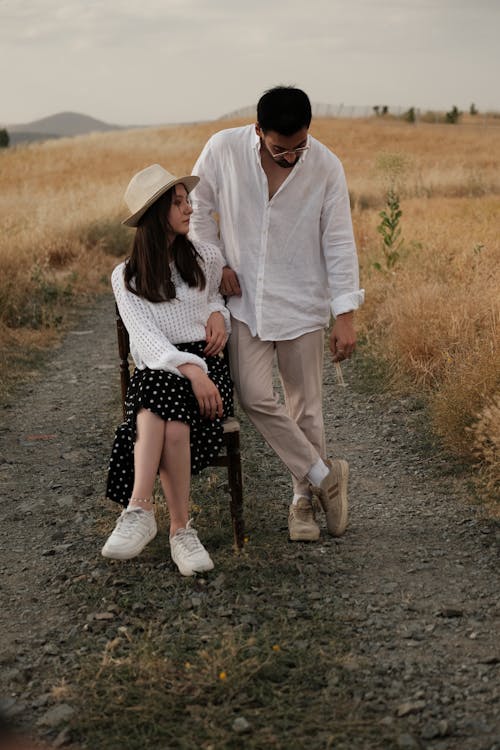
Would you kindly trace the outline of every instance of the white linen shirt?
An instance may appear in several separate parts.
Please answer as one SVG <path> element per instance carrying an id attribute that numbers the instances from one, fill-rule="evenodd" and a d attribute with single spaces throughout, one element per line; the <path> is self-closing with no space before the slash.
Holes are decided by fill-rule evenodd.
<path id="1" fill-rule="evenodd" d="M 138 369 L 148 368 L 169 371 L 183 377 L 177 367 L 188 363 L 198 365 L 206 374 L 207 366 L 203 359 L 193 354 L 176 349 L 175 344 L 206 340 L 206 322 L 212 312 L 219 312 L 223 315 L 227 332 L 230 333 L 229 313 L 219 292 L 219 288 L 222 272 L 223 260 L 217 247 L 206 243 L 192 242 L 203 261 L 203 267 L 206 279 L 205 290 L 190 286 L 182 279 L 173 261 L 171 265 L 172 280 L 176 289 L 176 298 L 170 301 L 154 303 L 132 293 L 125 287 L 124 278 L 125 262 L 120 263 L 114 270 L 111 277 L 112 287 L 120 314 L 129 334 L 131 354 Z"/>
<path id="2" fill-rule="evenodd" d="M 329 325 L 330 313 L 336 315 L 356 309 L 364 300 L 364 291 L 359 289 L 359 270 L 351 219 L 348 191 L 341 162 L 328 148 L 309 135 L 307 149 L 270 200 L 266 175 L 261 165 L 260 142 L 253 125 L 219 131 L 210 138 L 193 168 L 193 174 L 200 176 L 200 182 L 191 194 L 194 210 L 191 220 L 191 233 L 194 238 L 218 244 L 226 263 L 237 273 L 242 291 L 241 297 L 231 296 L 227 305 L 235 318 L 247 324 L 252 334 L 264 340 L 288 340 Z M 214 216 L 218 214 L 219 226 Z"/>

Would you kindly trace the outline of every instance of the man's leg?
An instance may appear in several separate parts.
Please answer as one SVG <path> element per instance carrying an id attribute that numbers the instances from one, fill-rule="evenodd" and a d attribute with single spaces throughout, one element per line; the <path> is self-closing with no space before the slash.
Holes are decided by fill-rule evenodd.
<path id="1" fill-rule="evenodd" d="M 232 318 L 232 331 L 229 344 L 231 374 L 241 406 L 264 438 L 282 460 L 296 479 L 302 480 L 311 468 L 320 458 L 319 452 L 311 443 L 297 423 L 290 417 L 284 405 L 279 402 L 273 388 L 273 367 L 275 347 L 273 342 L 262 341 L 257 337 L 253 337 L 245 324 Z"/>
<path id="2" fill-rule="evenodd" d="M 276 342 L 278 367 L 283 385 L 287 412 L 296 423 L 322 459 L 326 459 L 326 447 L 322 409 L 323 361 L 324 353 L 324 330 L 321 329 L 287 341 Z M 294 497 L 310 497 L 309 481 L 305 478 L 298 479 L 292 476 Z"/>
<path id="3" fill-rule="evenodd" d="M 231 373 L 240 402 L 250 419 L 273 449 L 300 483 L 298 487 L 305 486 L 305 481 L 312 483 L 325 512 L 328 531 L 335 536 L 341 535 L 345 530 L 347 523 L 347 485 L 348 469 L 347 462 L 337 459 L 327 466 L 320 453 L 309 440 L 299 426 L 289 415 L 274 393 L 272 380 L 275 347 L 273 342 L 264 342 L 252 336 L 247 326 L 232 318 L 232 332 L 229 346 Z M 319 535 L 319 529 L 313 528 L 315 524 L 306 519 L 309 530 L 305 535 L 300 532 L 296 539 L 314 539 Z M 311 425 L 317 435 L 317 419 L 308 415 L 303 419 Z"/>
<path id="4" fill-rule="evenodd" d="M 278 367 L 284 391 L 287 412 L 299 427 L 323 460 L 326 455 L 326 450 L 322 409 L 322 385 L 324 342 L 324 330 L 318 330 L 287 341 L 276 342 Z M 312 494 L 308 477 L 298 479 L 292 476 L 294 494 L 292 503 L 289 508 L 288 526 L 290 539 L 294 541 L 317 541 L 320 536 L 320 529 L 317 523 L 312 502 Z"/>
<path id="5" fill-rule="evenodd" d="M 319 331 L 304 335 L 294 340 L 277 343 L 278 364 L 286 395 L 287 408 L 308 439 L 323 459 L 327 460 L 322 409 L 322 389 L 323 373 L 324 331 Z M 335 536 L 343 534 L 347 525 L 348 515 L 348 505 L 347 488 L 349 471 L 347 462 L 342 459 L 336 459 L 326 465 L 319 461 L 318 468 L 323 474 L 318 476 L 314 466 L 306 478 L 314 484 L 314 490 L 325 512 L 328 531 Z M 305 503 L 298 501 L 298 497 L 309 497 L 307 480 L 300 481 L 294 480 L 294 501 L 301 504 L 302 512 L 291 509 L 291 515 L 305 516 Z"/>

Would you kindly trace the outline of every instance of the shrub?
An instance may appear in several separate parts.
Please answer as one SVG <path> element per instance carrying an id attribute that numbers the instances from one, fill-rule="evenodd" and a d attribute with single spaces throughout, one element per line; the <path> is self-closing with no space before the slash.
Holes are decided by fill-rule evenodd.
<path id="1" fill-rule="evenodd" d="M 453 106 L 451 110 L 446 113 L 445 118 L 446 123 L 452 124 L 456 124 L 459 120 L 462 114 L 462 112 L 460 112 L 456 106 Z"/>
<path id="2" fill-rule="evenodd" d="M 408 122 L 411 123 L 415 123 L 416 121 L 416 115 L 415 108 L 411 106 L 403 115 L 403 119 Z"/>
<path id="3" fill-rule="evenodd" d="M 378 213 L 382 220 L 377 227 L 377 231 L 382 235 L 383 241 L 383 250 L 387 269 L 393 269 L 399 258 L 400 252 L 403 242 L 401 238 L 401 229 L 399 225 L 402 214 L 399 201 L 399 197 L 392 186 L 386 194 L 386 204 L 387 208 Z M 379 264 L 374 265 L 380 270 Z"/>
<path id="4" fill-rule="evenodd" d="M 134 233 L 130 229 L 123 225 L 118 221 L 106 219 L 93 222 L 82 230 L 82 235 L 81 239 L 86 247 L 91 250 L 97 248 L 101 249 L 108 255 L 119 257 L 125 256 L 130 252 Z"/>
<path id="5" fill-rule="evenodd" d="M 483 466 L 482 475 L 487 487 L 492 493 L 496 493 L 496 499 L 500 501 L 498 494 L 500 490 L 500 393 L 497 393 L 484 407 L 478 416 L 476 421 L 468 431 L 472 438 L 473 453 Z"/>

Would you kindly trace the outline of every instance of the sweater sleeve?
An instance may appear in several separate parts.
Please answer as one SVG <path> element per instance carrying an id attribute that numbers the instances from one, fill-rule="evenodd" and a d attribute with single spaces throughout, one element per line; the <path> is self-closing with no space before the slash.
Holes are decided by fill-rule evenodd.
<path id="1" fill-rule="evenodd" d="M 125 264 L 122 263 L 114 269 L 111 278 L 112 287 L 119 311 L 130 337 L 131 353 L 138 365 L 137 358 L 141 361 L 143 365 L 151 369 L 170 371 L 184 378 L 178 368 L 181 364 L 194 364 L 198 366 L 206 373 L 207 369 L 206 363 L 201 358 L 189 353 L 178 350 L 168 339 L 158 326 L 152 315 L 147 302 L 142 298 L 129 291 L 125 286 L 123 273 Z"/>

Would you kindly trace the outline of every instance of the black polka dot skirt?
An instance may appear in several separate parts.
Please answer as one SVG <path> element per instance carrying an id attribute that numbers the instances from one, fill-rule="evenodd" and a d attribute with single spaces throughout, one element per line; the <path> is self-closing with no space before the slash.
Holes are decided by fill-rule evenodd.
<path id="1" fill-rule="evenodd" d="M 135 369 L 126 396 L 126 420 L 116 430 L 108 471 L 106 497 L 126 506 L 130 499 L 134 482 L 134 445 L 136 437 L 136 417 L 139 410 L 144 407 L 167 421 L 180 421 L 190 426 L 191 474 L 197 474 L 211 463 L 223 446 L 223 419 L 233 415 L 233 388 L 226 362 L 220 356 L 208 357 L 203 354 L 206 341 L 175 345 L 178 349 L 195 354 L 206 361 L 208 374 L 219 390 L 223 403 L 223 418 L 207 419 L 202 417 L 189 380 L 166 370 Z"/>

